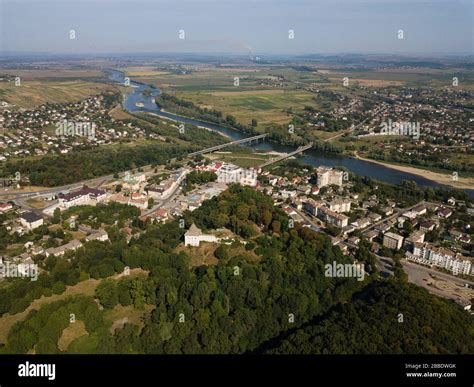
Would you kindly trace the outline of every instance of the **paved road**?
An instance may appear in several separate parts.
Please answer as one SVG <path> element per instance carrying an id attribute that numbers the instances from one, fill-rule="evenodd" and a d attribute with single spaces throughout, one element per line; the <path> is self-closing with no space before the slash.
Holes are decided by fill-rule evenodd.
<path id="1" fill-rule="evenodd" d="M 320 230 L 322 229 L 321 225 L 320 225 L 316 223 L 306 214 L 304 212 L 297 209 L 293 208 L 298 215 L 299 215 L 312 226 L 318 230 Z"/>
<path id="2" fill-rule="evenodd" d="M 453 282 L 463 287 L 467 282 L 474 287 L 474 282 L 470 280 L 463 279 L 434 269 L 405 260 L 402 260 L 403 267 L 408 274 L 412 274 L 415 276 L 417 272 L 423 272 L 427 274 L 431 274 L 441 279 Z"/>
<path id="3" fill-rule="evenodd" d="M 67 191 L 77 189 L 79 189 L 85 185 L 92 187 L 99 187 L 107 181 L 113 178 L 113 175 L 108 175 L 80 182 L 52 188 L 48 188 L 35 191 L 25 192 L 1 192 L 0 197 L 12 197 L 11 201 L 17 199 L 22 199 L 34 197 L 39 197 L 52 194 L 57 194 L 63 191 Z M 126 175 L 124 173 L 120 173 L 118 177 Z"/>
<path id="4" fill-rule="evenodd" d="M 466 280 L 419 265 L 415 263 L 403 260 L 402 262 L 404 269 L 408 276 L 408 281 L 427 290 L 429 292 L 437 296 L 460 302 L 464 305 L 468 304 L 472 298 L 472 289 L 465 288 L 466 283 L 473 285 L 473 281 Z M 440 286 L 432 286 L 438 282 Z"/>
<path id="5" fill-rule="evenodd" d="M 86 185 L 90 187 L 99 188 L 107 181 L 114 178 L 114 174 L 110 174 L 108 175 L 102 176 L 88 180 L 83 181 L 62 186 L 52 188 L 48 188 L 34 191 L 26 192 L 0 192 L 0 199 L 5 198 L 8 200 L 25 199 L 23 198 L 40 197 L 46 195 L 54 194 L 58 194 L 63 191 L 67 191 L 79 189 L 83 186 Z M 118 177 L 123 177 L 128 171 L 117 173 Z M 151 168 L 151 165 L 148 165 L 141 167 L 144 170 Z M 175 160 L 174 158 L 169 161 Z"/>
<path id="6" fill-rule="evenodd" d="M 148 215 L 152 213 L 158 209 L 164 206 L 170 202 L 175 196 L 177 192 L 181 190 L 181 184 L 178 184 L 176 188 L 174 190 L 167 198 L 157 202 L 157 204 L 152 207 L 149 211 L 144 214 L 144 215 Z"/>
<path id="7" fill-rule="evenodd" d="M 467 280 L 421 265 L 402 259 L 401 262 L 408 277 L 408 281 L 418 286 L 422 287 L 431 293 L 441 297 L 458 301 L 462 299 L 465 301 L 470 301 L 464 292 L 466 291 L 465 284 L 468 283 L 472 286 L 474 286 L 474 282 Z M 377 266 L 381 272 L 384 271 L 393 275 L 393 269 L 394 261 L 390 258 L 376 255 L 377 261 Z M 429 286 L 428 283 L 432 282 L 434 277 L 452 284 L 452 286 L 445 290 L 433 286 Z"/>
<path id="8" fill-rule="evenodd" d="M 422 272 L 427 275 L 432 274 L 438 278 L 453 282 L 459 285 L 463 286 L 467 283 L 474 286 L 474 281 L 468 280 L 433 269 L 429 268 L 429 267 L 412 262 L 402 258 L 401 262 L 407 274 L 413 274 L 413 278 L 415 278 L 417 272 Z M 393 259 L 388 257 L 382 256 L 375 254 L 379 261 L 382 266 L 386 267 L 394 264 Z"/>
<path id="9" fill-rule="evenodd" d="M 401 215 L 402 214 L 409 211 L 418 206 L 422 204 L 428 204 L 430 203 L 423 201 L 421 201 L 416 204 L 410 207 L 402 209 L 395 210 L 393 214 L 374 223 L 369 226 L 361 231 L 367 231 L 377 226 L 378 225 L 390 220 Z"/>

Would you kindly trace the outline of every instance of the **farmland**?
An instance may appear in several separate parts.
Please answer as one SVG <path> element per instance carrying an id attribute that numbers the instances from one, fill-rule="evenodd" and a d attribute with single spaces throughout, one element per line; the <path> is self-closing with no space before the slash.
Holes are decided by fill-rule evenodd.
<path id="1" fill-rule="evenodd" d="M 66 103 L 80 101 L 84 99 L 101 93 L 108 90 L 113 90 L 114 86 L 93 82 L 78 80 L 50 80 L 42 79 L 40 80 L 21 80 L 21 86 L 15 86 L 15 82 L 0 82 L 0 99 L 14 105 L 23 108 L 30 109 L 45 103 Z"/>

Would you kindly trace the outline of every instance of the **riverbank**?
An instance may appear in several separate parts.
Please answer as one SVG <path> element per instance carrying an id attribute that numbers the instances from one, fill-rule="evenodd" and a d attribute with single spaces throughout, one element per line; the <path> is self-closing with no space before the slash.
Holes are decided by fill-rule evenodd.
<path id="1" fill-rule="evenodd" d="M 458 177 L 457 181 L 452 180 L 452 175 L 435 172 L 423 169 L 384 162 L 362 157 L 356 153 L 355 158 L 364 161 L 379 165 L 402 172 L 413 174 L 424 178 L 432 181 L 436 183 L 449 186 L 454 188 L 461 189 L 467 189 L 472 190 L 474 187 L 474 178 L 468 178 Z"/>
<path id="2" fill-rule="evenodd" d="M 205 126 L 197 125 L 196 126 L 196 127 L 207 130 L 211 132 L 216 133 L 231 140 L 233 139 L 228 135 L 224 133 L 222 133 L 218 131 Z M 183 122 L 176 119 L 174 119 L 170 117 L 159 115 L 155 113 L 149 112 L 144 112 L 146 113 L 157 117 L 161 119 L 164 119 L 169 120 L 173 122 Z M 170 113 L 163 110 L 162 109 L 163 112 L 168 113 Z"/>
<path id="3" fill-rule="evenodd" d="M 203 129 L 222 135 L 222 136 L 232 140 L 232 138 L 228 135 L 211 128 L 205 126 L 199 125 L 194 125 L 197 127 Z M 144 112 L 157 117 L 161 119 L 166 119 L 175 122 L 183 122 L 176 119 L 167 116 L 161 115 L 151 112 Z M 175 114 L 162 109 L 161 108 L 161 112 L 166 113 L 173 115 Z M 192 119 L 194 118 L 183 116 L 183 117 L 188 119 Z"/>

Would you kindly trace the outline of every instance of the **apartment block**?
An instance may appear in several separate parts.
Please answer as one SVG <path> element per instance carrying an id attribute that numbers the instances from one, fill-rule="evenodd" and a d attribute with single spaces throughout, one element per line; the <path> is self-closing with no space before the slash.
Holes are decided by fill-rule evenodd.
<path id="1" fill-rule="evenodd" d="M 383 242 L 383 246 L 387 247 L 391 249 L 395 249 L 397 250 L 401 248 L 403 243 L 403 237 L 397 234 L 390 232 L 388 232 L 384 234 Z"/>

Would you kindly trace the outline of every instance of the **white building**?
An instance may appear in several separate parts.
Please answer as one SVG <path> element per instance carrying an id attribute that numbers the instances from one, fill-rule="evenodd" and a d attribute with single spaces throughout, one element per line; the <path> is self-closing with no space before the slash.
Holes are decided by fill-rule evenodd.
<path id="1" fill-rule="evenodd" d="M 8 211 L 12 209 L 13 207 L 14 206 L 10 203 L 6 202 L 7 203 L 0 203 L 0 212 L 3 213 Z"/>
<path id="2" fill-rule="evenodd" d="M 107 194 L 105 190 L 90 188 L 87 187 L 80 190 L 68 193 L 69 194 L 59 194 L 59 209 L 67 209 L 74 206 L 83 205 L 95 205 L 100 202 L 104 202 L 107 198 Z"/>
<path id="3" fill-rule="evenodd" d="M 342 199 L 337 199 L 328 203 L 328 205 L 329 209 L 335 212 L 340 213 L 346 212 L 350 212 L 351 208 L 351 202 L 350 200 Z"/>
<path id="4" fill-rule="evenodd" d="M 401 248 L 403 243 L 403 237 L 397 234 L 390 232 L 388 232 L 384 234 L 383 242 L 383 246 L 387 247 L 391 249 L 395 249 L 397 250 Z"/>
<path id="5" fill-rule="evenodd" d="M 182 181 L 186 176 L 189 171 L 185 169 L 181 170 L 172 177 L 166 180 L 161 182 L 157 185 L 153 185 L 149 186 L 145 189 L 148 193 L 148 195 L 154 199 L 162 200 L 168 198 L 177 188 Z"/>
<path id="6" fill-rule="evenodd" d="M 47 257 L 51 255 L 56 256 L 64 255 L 67 251 L 74 251 L 81 247 L 82 247 L 82 243 L 78 240 L 75 239 L 66 244 L 59 247 L 51 248 L 47 249 L 45 252 Z"/>
<path id="7" fill-rule="evenodd" d="M 218 242 L 218 240 L 216 236 L 203 234 L 201 230 L 193 223 L 189 229 L 185 234 L 185 246 L 196 246 L 196 247 L 200 245 L 200 242 Z"/>
<path id="8" fill-rule="evenodd" d="M 217 182 L 229 184 L 236 183 L 243 184 L 241 185 L 256 186 L 257 184 L 257 179 L 258 175 L 257 170 L 253 169 L 244 169 L 235 165 L 228 163 L 223 163 L 221 167 L 216 171 L 217 177 Z"/>
<path id="9" fill-rule="evenodd" d="M 90 234 L 85 238 L 86 242 L 96 240 L 104 242 L 109 240 L 107 232 L 103 229 L 98 229 L 100 230 L 95 231 Z"/>
<path id="10" fill-rule="evenodd" d="M 371 224 L 371 220 L 370 219 L 365 217 L 366 218 L 361 218 L 351 223 L 351 227 L 352 226 L 357 229 L 362 229 L 367 227 Z"/>
<path id="11" fill-rule="evenodd" d="M 422 264 L 431 265 L 443 268 L 450 271 L 454 274 L 465 274 L 467 275 L 472 274 L 472 262 L 470 258 L 455 253 L 445 248 L 432 246 L 428 243 L 415 243 L 413 249 L 412 253 L 408 251 L 406 254 L 406 258 Z"/>
<path id="12" fill-rule="evenodd" d="M 317 167 L 317 187 L 321 188 L 327 185 L 335 185 L 342 186 L 343 182 L 343 172 L 331 168 L 323 167 Z"/>
<path id="13" fill-rule="evenodd" d="M 126 196 L 121 193 L 117 193 L 110 196 L 110 201 L 119 203 L 121 204 L 134 206 L 142 210 L 147 209 L 148 205 L 148 197 L 144 195 L 139 193 L 135 193 L 129 196 Z"/>
<path id="14" fill-rule="evenodd" d="M 326 207 L 322 206 L 318 208 L 318 217 L 324 221 L 334 225 L 340 228 L 342 228 L 348 225 L 348 220 L 350 219 L 346 216 L 335 212 Z"/>

